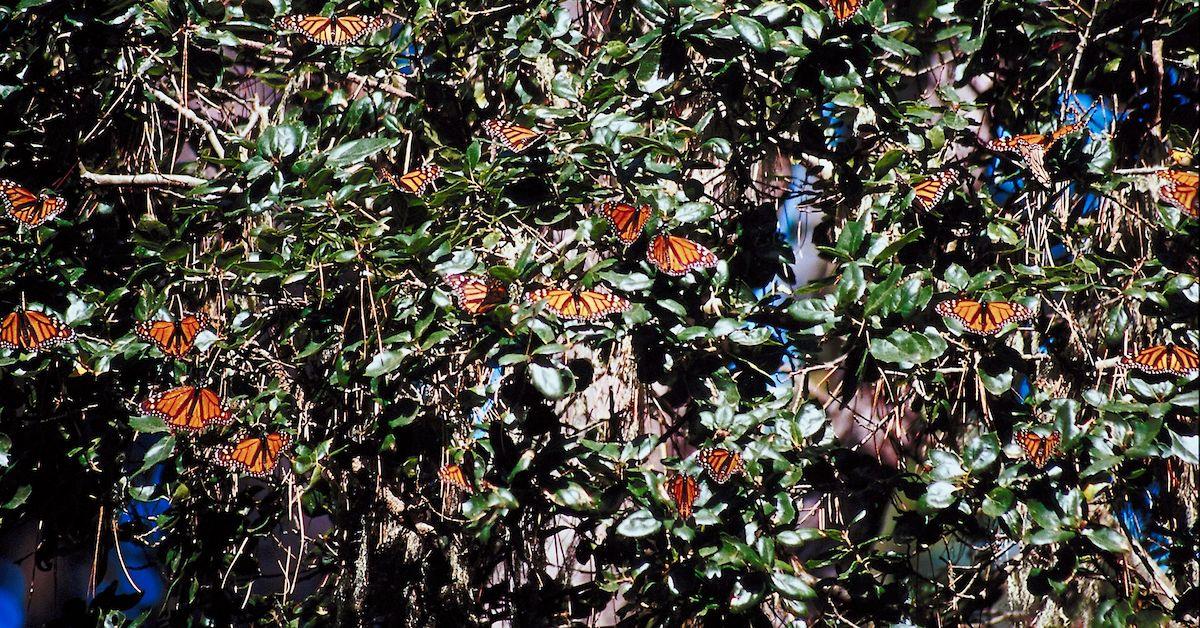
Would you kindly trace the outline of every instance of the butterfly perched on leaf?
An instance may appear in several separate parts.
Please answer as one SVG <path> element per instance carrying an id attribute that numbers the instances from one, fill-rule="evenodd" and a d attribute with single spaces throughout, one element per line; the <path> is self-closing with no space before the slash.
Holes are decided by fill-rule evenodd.
<path id="1" fill-rule="evenodd" d="M 276 27 L 281 30 L 295 32 L 316 43 L 337 46 L 344 46 L 354 43 L 372 32 L 391 25 L 392 19 L 385 16 L 350 16 L 290 15 L 276 19 Z"/>
<path id="2" fill-rule="evenodd" d="M 1152 374 L 1172 374 L 1182 376 L 1186 376 L 1200 371 L 1200 356 L 1196 351 L 1174 344 L 1164 344 L 1149 347 L 1122 357 L 1122 365 L 1133 368 Z"/>
<path id="3" fill-rule="evenodd" d="M 962 298 L 955 298 L 940 302 L 934 307 L 938 314 L 958 321 L 970 332 L 980 335 L 996 335 L 1010 322 L 1020 322 L 1034 318 L 1034 312 L 1020 303 L 1001 301 L 983 302 Z"/>
<path id="4" fill-rule="evenodd" d="M 498 280 L 488 277 L 481 277 L 473 275 L 454 274 L 446 276 L 445 281 L 456 297 L 461 308 L 467 312 L 474 315 L 487 313 L 506 300 L 508 296 L 507 287 Z"/>
<path id="5" fill-rule="evenodd" d="M 959 174 L 953 170 L 943 170 L 918 183 L 913 186 L 914 199 L 924 210 L 932 210 L 941 202 L 950 189 L 959 184 Z"/>
<path id="6" fill-rule="evenodd" d="M 991 151 L 1016 153 L 1021 156 L 1037 180 L 1044 185 L 1048 186 L 1053 182 L 1045 166 L 1045 157 L 1048 150 L 1062 138 L 1080 130 L 1088 123 L 1082 115 L 1080 120 L 1074 123 L 1061 126 L 1049 135 L 1039 134 L 1029 134 L 1003 137 L 991 140 L 984 145 Z"/>
<path id="7" fill-rule="evenodd" d="M 1042 436 L 1031 431 L 1020 431 L 1015 436 L 1015 442 L 1020 446 L 1025 457 L 1029 459 L 1036 467 L 1043 468 L 1051 457 L 1053 456 L 1061 441 L 1061 434 L 1055 431 L 1046 436 Z"/>
<path id="8" fill-rule="evenodd" d="M 71 341 L 76 336 L 69 326 L 53 315 L 36 310 L 20 309 L 6 315 L 0 325 L 0 347 L 25 351 L 35 352 Z"/>
<path id="9" fill-rule="evenodd" d="M 826 5 L 830 8 L 836 21 L 840 25 L 844 25 L 859 12 L 863 5 L 864 0 L 823 0 Z"/>
<path id="10" fill-rule="evenodd" d="M 1181 211 L 1195 217 L 1200 217 L 1200 202 L 1197 195 L 1198 182 L 1200 182 L 1200 175 L 1194 172 L 1173 169 L 1158 173 L 1160 196 Z"/>
<path id="11" fill-rule="evenodd" d="M 701 464 L 718 484 L 724 484 L 733 476 L 744 471 L 744 461 L 740 453 L 724 448 L 706 448 L 699 451 L 699 460 Z"/>
<path id="12" fill-rule="evenodd" d="M 257 477 L 268 477 L 274 470 L 283 454 L 290 444 L 291 440 L 287 434 L 274 432 L 261 435 L 244 435 L 239 437 L 231 444 L 224 445 L 217 450 L 216 457 L 218 462 L 229 469 Z"/>
<path id="13" fill-rule="evenodd" d="M 664 273 L 675 276 L 681 276 L 694 269 L 711 268 L 717 265 L 718 259 L 711 251 L 698 243 L 682 237 L 663 234 L 659 234 L 653 238 L 647 251 L 647 259 L 657 268 Z"/>
<path id="14" fill-rule="evenodd" d="M 66 207 L 66 202 L 60 197 L 43 193 L 35 194 L 27 189 L 7 179 L 0 179 L 0 203 L 4 207 L 6 215 L 17 222 L 31 228 L 35 228 L 49 221 L 61 213 Z"/>
<path id="15" fill-rule="evenodd" d="M 507 149 L 515 153 L 519 153 L 525 150 L 544 137 L 540 132 L 500 119 L 489 119 L 482 122 L 482 128 L 487 136 L 497 141 Z"/>
<path id="16" fill-rule="evenodd" d="M 136 325 L 134 331 L 140 337 L 149 341 L 167 356 L 174 357 L 181 357 L 190 351 L 194 346 L 196 338 L 201 331 L 209 325 L 208 317 L 203 314 L 195 314 L 187 313 L 177 321 L 158 319 L 140 322 Z"/>
<path id="17" fill-rule="evenodd" d="M 419 196 L 437 179 L 444 174 L 444 169 L 436 164 L 430 164 L 402 174 L 396 171 L 393 165 L 378 160 L 375 164 L 375 169 L 379 176 L 395 188 L 406 191 Z"/>
<path id="18" fill-rule="evenodd" d="M 610 293 L 590 290 L 575 291 L 563 289 L 540 289 L 528 293 L 526 297 L 529 302 L 545 301 L 547 308 L 562 318 L 578 320 L 592 320 L 629 310 L 631 305 L 627 299 Z"/>
<path id="19" fill-rule="evenodd" d="M 683 474 L 675 474 L 666 481 L 666 489 L 669 496 L 674 503 L 681 518 L 686 519 L 692 516 L 694 504 L 699 494 L 698 483 L 694 476 Z"/>
<path id="20" fill-rule="evenodd" d="M 218 394 L 206 388 L 190 386 L 182 386 L 152 395 L 141 404 L 141 410 L 145 413 L 161 418 L 171 430 L 180 429 L 195 432 L 202 431 L 213 425 L 224 425 L 233 421 L 232 412 L 226 407 Z"/>
<path id="21" fill-rule="evenodd" d="M 588 209 L 593 212 L 605 216 L 611 224 L 618 239 L 626 245 L 631 244 L 641 236 L 644 227 L 652 215 L 653 211 L 649 205 L 634 206 L 628 203 L 608 201 Z"/>
<path id="22" fill-rule="evenodd" d="M 454 489 L 463 491 L 472 495 L 475 491 L 462 465 L 454 463 L 450 463 L 442 467 L 438 472 L 438 479 L 445 485 Z"/>

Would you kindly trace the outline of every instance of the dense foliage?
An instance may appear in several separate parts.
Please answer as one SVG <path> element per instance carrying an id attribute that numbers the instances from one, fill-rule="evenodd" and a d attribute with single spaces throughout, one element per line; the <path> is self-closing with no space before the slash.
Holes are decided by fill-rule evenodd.
<path id="1" fill-rule="evenodd" d="M 1155 167 L 1189 168 L 1200 125 L 1197 7 L 1182 0 L 870 2 L 844 26 L 820 2 L 709 0 L 327 2 L 156 0 L 23 0 L 0 10 L 0 177 L 61 194 L 69 210 L 36 230 L 8 223 L 0 234 L 0 304 L 55 312 L 77 332 L 74 342 L 42 352 L 0 352 L 0 538 L 25 571 L 95 564 L 79 603 L 54 614 L 154 622 L 460 625 L 506 620 L 535 624 L 671 624 L 694 618 L 755 622 L 956 624 L 997 620 L 1155 624 L 1198 617 L 1197 379 L 1121 369 L 1119 356 L 1161 341 L 1198 347 L 1197 220 L 1161 201 Z M 139 410 L 147 396 L 186 383 L 209 386 L 233 404 L 236 426 L 191 435 Z M 275 32 L 278 16 L 393 13 L 396 24 L 342 49 Z M 244 429 L 289 433 L 288 463 L 263 481 L 215 465 L 213 451 Z M 628 313 L 571 323 L 522 295 L 553 286 L 608 289 L 634 303 Z M 1025 304 L 1035 317 L 996 336 L 974 335 L 933 307 L 957 295 Z M 194 353 L 173 361 L 133 333 L 136 321 L 202 311 L 215 322 Z M 1020 158 L 984 150 L 983 139 L 1050 131 L 1079 119 L 1088 123 L 1048 150 L 1049 187 L 1032 178 Z M 658 228 L 705 243 L 722 261 L 675 278 L 646 263 L 647 241 Z M 509 284 L 506 304 L 478 317 L 462 310 L 443 278 L 450 273 L 485 274 Z M 626 248 L 586 205 L 612 199 L 649 204 L 658 212 L 642 238 Z M 447 173 L 421 196 L 394 189 L 369 164 L 379 158 L 405 170 L 436 162 Z M 480 123 L 496 117 L 544 132 L 544 141 L 518 154 L 486 138 Z M 691 452 L 720 445 L 745 456 L 746 472 L 718 485 Z M 945 167 L 964 175 L 933 211 L 914 204 L 911 186 Z M 681 518 L 663 486 L 675 471 L 699 477 L 695 517 Z M 1061 445 L 1043 468 L 1023 459 L 1017 433 L 1061 434 Z M 459 463 L 477 492 L 449 491 L 437 478 L 444 464 Z M 152 600 L 138 580 L 160 572 L 165 590 Z"/>

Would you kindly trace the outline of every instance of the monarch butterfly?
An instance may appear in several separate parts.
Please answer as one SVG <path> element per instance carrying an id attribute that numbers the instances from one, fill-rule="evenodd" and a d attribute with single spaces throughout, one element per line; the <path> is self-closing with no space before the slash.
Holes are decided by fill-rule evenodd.
<path id="1" fill-rule="evenodd" d="M 136 325 L 134 330 L 137 335 L 149 341 L 165 354 L 172 357 L 181 357 L 193 348 L 195 340 L 200 331 L 209 325 L 208 318 L 203 314 L 195 314 L 187 313 L 179 321 L 163 320 L 159 319 L 140 322 Z"/>
<path id="2" fill-rule="evenodd" d="M 378 175 L 395 188 L 404 190 L 417 195 L 422 195 L 425 189 L 444 173 L 444 169 L 435 164 L 424 166 L 401 175 L 397 174 L 392 165 L 377 161 L 375 165 Z"/>
<path id="3" fill-rule="evenodd" d="M 694 269 L 709 268 L 716 266 L 718 260 L 716 256 L 706 248 L 695 242 L 685 238 L 663 234 L 655 235 L 647 251 L 647 259 L 655 266 L 664 273 L 675 276 L 681 276 Z"/>
<path id="4" fill-rule="evenodd" d="M 578 292 L 564 289 L 540 289 L 527 294 L 526 297 L 529 302 L 545 301 L 548 308 L 562 318 L 578 320 L 593 320 L 612 314 L 627 311 L 631 306 L 629 301 L 619 296 L 604 292 L 586 290 Z"/>
<path id="5" fill-rule="evenodd" d="M 1122 357 L 1122 365 L 1135 368 L 1150 374 L 1172 374 L 1184 376 L 1200 371 L 1200 356 L 1193 350 L 1173 344 L 1166 344 L 1153 346 Z"/>
<path id="6" fill-rule="evenodd" d="M 617 238 L 627 245 L 631 244 L 640 237 L 643 229 L 653 212 L 649 205 L 642 205 L 638 207 L 622 202 L 604 202 L 590 210 L 603 215 L 611 222 Z"/>
<path id="7" fill-rule="evenodd" d="M 1016 443 L 1021 447 L 1025 456 L 1036 466 L 1040 468 L 1044 467 L 1061 442 L 1061 434 L 1056 431 L 1051 433 L 1047 436 L 1042 436 L 1030 431 L 1020 431 L 1015 436 Z"/>
<path id="8" fill-rule="evenodd" d="M 483 278 L 471 275 L 454 274 L 446 276 L 445 280 L 455 295 L 459 302 L 460 307 L 469 313 L 475 315 L 486 313 L 493 309 L 507 298 L 508 294 L 506 286 L 497 280 L 490 278 Z"/>
<path id="9" fill-rule="evenodd" d="M 959 183 L 959 174 L 953 170 L 943 170 L 913 186 L 914 198 L 921 207 L 926 210 L 931 210 L 940 203 L 948 191 Z"/>
<path id="10" fill-rule="evenodd" d="M 699 493 L 697 481 L 695 477 L 683 474 L 675 474 L 668 479 L 666 486 L 668 494 L 675 504 L 681 518 L 686 519 L 692 516 L 694 503 Z"/>
<path id="11" fill-rule="evenodd" d="M 1187 213 L 1194 217 L 1200 217 L 1200 210 L 1197 199 L 1197 188 L 1200 181 L 1200 175 L 1194 172 L 1178 170 L 1167 170 L 1160 173 L 1160 195 L 1179 210 Z"/>
<path id="12" fill-rule="evenodd" d="M 266 477 L 272 473 L 285 449 L 290 445 L 291 439 L 287 434 L 274 432 L 259 436 L 243 436 L 238 438 L 234 444 L 221 446 L 217 452 L 217 461 L 233 470 L 257 477 Z"/>
<path id="13" fill-rule="evenodd" d="M 326 45 L 343 46 L 356 42 L 369 33 L 388 26 L 392 23 L 391 18 L 384 16 L 372 16 L 368 17 L 354 16 L 289 15 L 279 18 L 275 25 L 281 30 L 297 32 L 313 42 Z"/>
<path id="14" fill-rule="evenodd" d="M 1029 134 L 1004 137 L 991 140 L 984 145 L 989 149 L 998 152 L 1011 152 L 1021 155 L 1037 180 L 1044 185 L 1049 185 L 1053 182 L 1044 164 L 1046 152 L 1060 139 L 1083 128 L 1087 123 L 1086 118 L 1081 117 L 1079 121 L 1059 127 L 1049 135 L 1037 134 Z"/>
<path id="15" fill-rule="evenodd" d="M 489 137 L 497 141 L 508 150 L 517 153 L 524 151 L 543 137 L 539 132 L 504 120 L 496 119 L 489 119 L 482 123 L 483 130 Z"/>
<path id="16" fill-rule="evenodd" d="M 700 462 L 718 484 L 724 484 L 734 475 L 741 473 L 744 469 L 744 462 L 740 453 L 724 448 L 707 448 L 700 451 L 699 456 Z"/>
<path id="17" fill-rule="evenodd" d="M 1018 303 L 999 301 L 989 303 L 960 298 L 941 301 L 935 307 L 938 314 L 957 320 L 969 331 L 981 335 L 994 335 L 999 333 L 1007 323 L 1028 320 L 1034 317 L 1033 311 Z"/>
<path id="18" fill-rule="evenodd" d="M 0 347 L 35 352 L 73 340 L 75 335 L 71 328 L 53 315 L 34 310 L 22 309 L 9 313 L 0 324 Z"/>
<path id="19" fill-rule="evenodd" d="M 31 228 L 35 228 L 49 221 L 62 212 L 66 207 L 66 202 L 60 197 L 42 193 L 36 195 L 27 189 L 7 179 L 0 179 L 0 200 L 8 216 L 19 223 Z"/>
<path id="20" fill-rule="evenodd" d="M 209 389 L 190 386 L 182 386 L 152 395 L 141 404 L 141 408 L 144 413 L 153 415 L 164 420 L 169 428 L 186 430 L 196 432 L 205 430 L 211 425 L 223 425 L 232 422 L 232 412 L 224 406 L 219 396 Z"/>
<path id="21" fill-rule="evenodd" d="M 445 485 L 465 492 L 471 494 L 475 492 L 462 465 L 451 463 L 442 467 L 438 472 L 439 480 Z"/>
<path id="22" fill-rule="evenodd" d="M 863 0 L 824 0 L 825 4 L 830 7 L 835 19 L 839 25 L 843 25 L 859 12 L 863 4 Z"/>

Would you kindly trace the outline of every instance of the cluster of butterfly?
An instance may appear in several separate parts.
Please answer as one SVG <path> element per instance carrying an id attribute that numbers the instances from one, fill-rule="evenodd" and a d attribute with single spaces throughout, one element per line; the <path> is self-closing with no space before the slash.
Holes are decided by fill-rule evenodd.
<path id="1" fill-rule="evenodd" d="M 142 412 L 162 419 L 171 431 L 198 434 L 213 426 L 227 425 L 233 422 L 233 413 L 215 392 L 206 388 L 191 386 L 181 386 L 152 395 L 140 404 Z M 0 323 L 0 347 L 28 353 L 34 353 L 75 340 L 75 332 L 55 315 L 40 311 L 24 308 L 8 313 Z M 262 435 L 240 434 L 230 443 L 221 445 L 208 452 L 211 459 L 233 470 L 261 477 L 271 474 L 290 440 L 286 434 L 269 433 Z M 134 329 L 135 334 L 153 345 L 169 358 L 181 358 L 192 350 L 201 331 L 210 327 L 209 319 L 203 314 L 186 313 L 177 320 L 156 319 L 137 323 Z"/>

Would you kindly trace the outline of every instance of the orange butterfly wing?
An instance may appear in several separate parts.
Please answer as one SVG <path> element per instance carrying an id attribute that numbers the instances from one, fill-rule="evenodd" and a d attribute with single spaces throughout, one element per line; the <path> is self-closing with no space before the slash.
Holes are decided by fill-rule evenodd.
<path id="1" fill-rule="evenodd" d="M 438 476 L 440 481 L 447 486 L 473 494 L 475 491 L 461 465 L 450 463 L 438 470 Z"/>
<path id="2" fill-rule="evenodd" d="M 744 471 L 744 462 L 740 453 L 724 448 L 707 448 L 700 451 L 699 458 L 702 465 L 718 484 L 725 484 L 732 476 Z"/>
<path id="3" fill-rule="evenodd" d="M 981 335 L 994 335 L 999 333 L 1007 323 L 1024 321 L 1033 318 L 1033 312 L 1019 303 L 998 301 L 989 303 L 983 303 L 968 299 L 950 299 L 939 303 L 934 307 L 940 315 L 955 319 L 969 331 Z"/>
<path id="4" fill-rule="evenodd" d="M 628 300 L 613 294 L 594 291 L 575 292 L 562 289 L 541 289 L 529 293 L 525 296 L 529 302 L 545 301 L 548 308 L 563 318 L 577 320 L 593 320 L 612 314 L 627 311 L 632 306 Z"/>
<path id="5" fill-rule="evenodd" d="M 675 474 L 667 481 L 667 492 L 675 504 L 681 518 L 687 519 L 692 516 L 694 504 L 699 492 L 697 482 L 694 476 L 679 474 Z"/>
<path id="6" fill-rule="evenodd" d="M 656 267 L 664 273 L 675 276 L 681 276 L 694 269 L 708 268 L 715 267 L 718 261 L 715 255 L 705 247 L 693 241 L 681 237 L 659 234 L 652 240 L 647 252 L 647 259 Z"/>
<path id="7" fill-rule="evenodd" d="M 859 12 L 863 4 L 863 0 L 824 0 L 831 10 L 835 19 L 839 25 L 843 25 Z"/>
<path id="8" fill-rule="evenodd" d="M 516 153 L 521 152 L 528 148 L 543 136 L 537 131 L 502 120 L 496 119 L 489 119 L 482 123 L 483 130 L 491 138 L 497 141 L 507 149 Z"/>
<path id="9" fill-rule="evenodd" d="M 66 202 L 59 197 L 44 195 L 37 195 L 9 180 L 0 179 L 0 201 L 9 217 L 27 227 L 34 228 L 42 225 L 61 213 L 66 208 Z"/>
<path id="10" fill-rule="evenodd" d="M 290 444 L 290 436 L 280 433 L 270 433 L 263 436 L 241 437 L 235 444 L 221 448 L 217 455 L 218 461 L 231 469 L 257 477 L 265 477 L 270 475 L 276 467 L 283 452 Z"/>
<path id="11" fill-rule="evenodd" d="M 1178 209 L 1195 217 L 1200 217 L 1200 207 L 1198 203 L 1197 189 L 1200 177 L 1197 173 L 1178 170 L 1168 170 L 1159 174 L 1160 178 L 1160 195 L 1172 205 Z"/>
<path id="12" fill-rule="evenodd" d="M 473 315 L 487 313 L 503 302 L 508 296 L 507 288 L 497 280 L 490 278 L 482 278 L 469 275 L 454 274 L 446 277 L 445 280 L 457 298 L 462 309 Z"/>
<path id="13" fill-rule="evenodd" d="M 35 352 L 73 340 L 75 335 L 72 329 L 56 317 L 36 310 L 17 310 L 7 315 L 0 324 L 0 347 Z"/>
<path id="14" fill-rule="evenodd" d="M 622 202 L 605 202 L 595 208 L 595 212 L 603 215 L 610 221 L 617 236 L 626 245 L 631 244 L 641 236 L 642 231 L 652 214 L 652 209 L 648 204 L 638 207 Z"/>
<path id="15" fill-rule="evenodd" d="M 156 416 L 164 420 L 169 428 L 186 430 L 194 432 L 205 430 L 210 426 L 227 424 L 232 421 L 232 414 L 223 404 L 219 396 L 209 389 L 189 386 L 182 386 L 153 395 L 142 403 L 141 408 L 144 413 Z"/>
<path id="16" fill-rule="evenodd" d="M 1021 431 L 1016 434 L 1016 441 L 1022 449 L 1026 457 L 1037 467 L 1043 468 L 1054 453 L 1061 441 L 1061 433 L 1053 432 L 1049 435 L 1044 437 L 1030 431 Z"/>
<path id="17" fill-rule="evenodd" d="M 349 16 L 292 15 L 280 18 L 276 23 L 277 28 L 299 33 L 311 41 L 326 45 L 345 46 L 357 41 L 369 33 L 391 24 L 391 19 L 384 16 L 373 16 L 367 17 Z"/>
<path id="18" fill-rule="evenodd" d="M 136 325 L 134 330 L 137 335 L 149 341 L 165 354 L 172 357 L 181 357 L 193 348 L 195 340 L 200 331 L 209 325 L 205 315 L 186 314 L 180 321 L 156 320 L 141 322 Z"/>
<path id="19" fill-rule="evenodd" d="M 955 170 L 944 170 L 913 186 L 914 198 L 923 209 L 930 210 L 938 205 L 950 189 L 958 183 L 960 177 Z"/>
<path id="20" fill-rule="evenodd" d="M 1187 348 L 1172 344 L 1152 346 L 1122 358 L 1122 364 L 1128 367 L 1133 367 L 1150 374 L 1171 374 L 1183 376 L 1200 371 L 1200 356 L 1194 351 Z"/>

